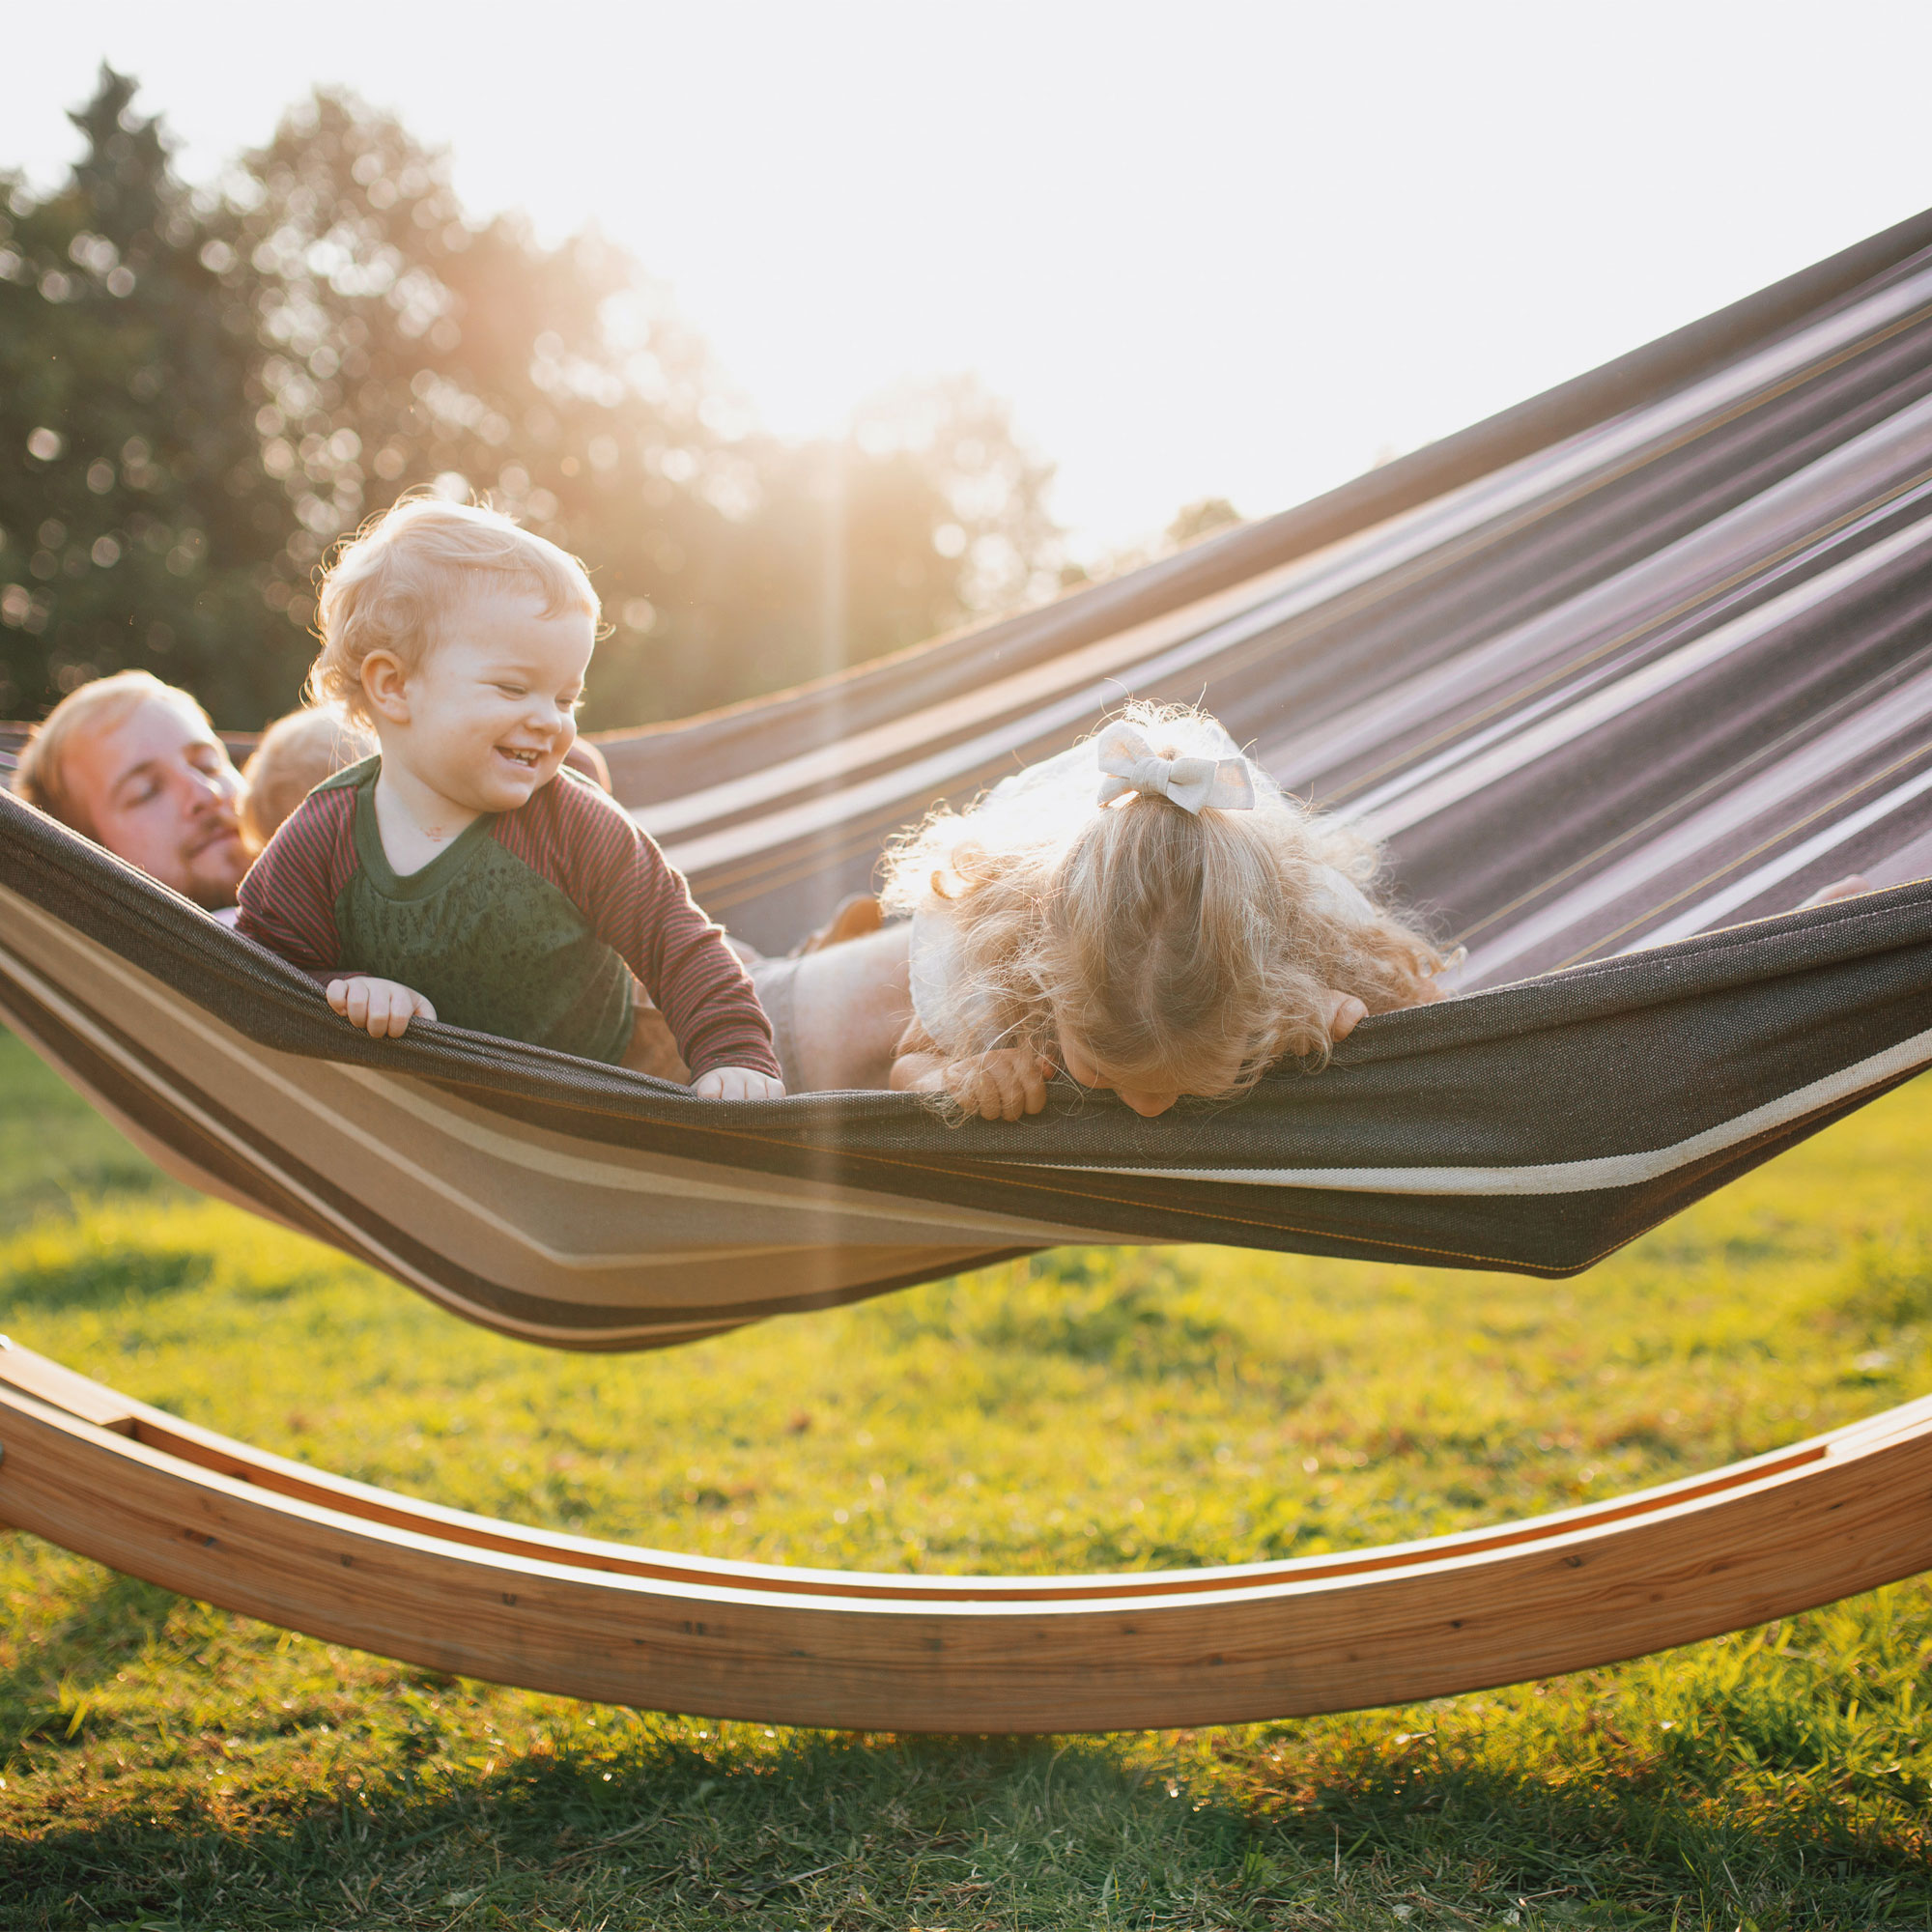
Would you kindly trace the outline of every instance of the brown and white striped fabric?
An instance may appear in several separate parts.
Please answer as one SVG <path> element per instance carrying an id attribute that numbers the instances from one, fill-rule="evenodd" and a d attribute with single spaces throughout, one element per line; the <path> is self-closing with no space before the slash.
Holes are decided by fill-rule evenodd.
<path id="1" fill-rule="evenodd" d="M 0 808 L 0 1011 L 142 1141 L 200 1184 L 322 1236 L 480 1321 L 571 1347 L 647 1347 L 1063 1241 L 1190 1239 L 1559 1274 L 1581 1268 L 1736 1174 L 1932 1063 L 1932 225 L 1927 215 L 1326 498 L 1050 608 L 759 705 L 603 742 L 620 792 L 713 913 L 760 943 L 783 944 L 867 875 L 885 836 L 941 796 L 960 799 L 1081 732 L 1123 695 L 1206 701 L 1279 778 L 1385 836 L 1405 888 L 1468 953 L 1456 1002 L 1367 1022 L 1320 1077 L 1285 1070 L 1239 1105 L 1188 1104 L 1152 1123 L 1065 1085 L 1038 1121 L 949 1128 L 905 1095 L 837 1095 L 734 1108 L 541 1051 L 433 1026 L 381 1045 L 351 1036 L 303 979 L 12 800 Z M 1857 868 L 1882 890 L 1816 912 L 1787 912 L 1819 885 Z"/>

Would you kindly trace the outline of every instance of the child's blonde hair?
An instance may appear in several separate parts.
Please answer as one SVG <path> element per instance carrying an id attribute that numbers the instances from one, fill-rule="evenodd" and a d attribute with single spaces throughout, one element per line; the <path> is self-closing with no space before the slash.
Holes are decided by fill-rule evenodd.
<path id="1" fill-rule="evenodd" d="M 1062 1030 L 1118 1087 L 1187 1091 L 1206 1066 L 1228 1071 L 1227 1095 L 1242 1093 L 1284 1055 L 1321 1065 L 1329 1051 L 1328 990 L 1359 997 L 1373 1013 L 1415 1003 L 1446 961 L 1416 923 L 1369 898 L 1380 869 L 1375 843 L 1353 827 L 1305 808 L 1257 773 L 1256 809 L 1188 810 L 1158 794 L 1136 793 L 1108 808 L 1095 805 L 1098 764 L 1075 764 L 1067 785 L 1031 810 L 954 813 L 943 808 L 888 851 L 883 897 L 891 911 L 938 913 L 952 929 L 954 982 L 946 1006 L 963 1037 L 933 1041 L 949 1057 L 969 1057 L 992 1043 L 1028 1046 L 1056 1061 Z M 1134 703 L 1122 714 L 1162 757 L 1195 754 L 1220 728 L 1197 710 Z"/>
<path id="2" fill-rule="evenodd" d="M 242 771 L 245 788 L 240 810 L 244 837 L 258 852 L 314 787 L 343 769 L 374 753 L 379 747 L 372 733 L 353 721 L 338 703 L 307 707 L 277 720 L 268 726 Z"/>
<path id="3" fill-rule="evenodd" d="M 353 719 L 371 723 L 362 685 L 362 665 L 372 651 L 386 650 L 413 669 L 441 639 L 445 623 L 478 588 L 524 589 L 543 599 L 547 617 L 583 609 L 596 623 L 601 606 L 580 560 L 495 510 L 418 494 L 403 497 L 370 521 L 337 553 L 320 590 L 318 626 L 323 643 L 309 674 L 306 696 L 315 703 L 338 702 Z"/>

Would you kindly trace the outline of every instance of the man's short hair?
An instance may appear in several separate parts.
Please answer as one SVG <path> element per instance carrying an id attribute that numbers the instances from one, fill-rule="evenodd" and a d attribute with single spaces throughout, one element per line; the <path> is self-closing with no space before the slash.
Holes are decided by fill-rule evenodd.
<path id="1" fill-rule="evenodd" d="M 32 732 L 18 761 L 11 786 L 16 795 L 85 836 L 94 837 L 95 828 L 66 787 L 64 767 L 67 753 L 78 737 L 114 729 L 142 705 L 157 698 L 192 715 L 204 728 L 213 731 L 207 714 L 191 694 L 163 682 L 146 670 L 132 669 L 91 680 L 64 697 Z"/>
<path id="2" fill-rule="evenodd" d="M 323 640 L 306 688 L 312 703 L 338 703 L 358 722 L 369 723 L 361 668 L 372 651 L 385 650 L 413 669 L 441 639 L 443 622 L 481 589 L 522 588 L 541 598 L 547 617 L 582 609 L 596 622 L 601 605 L 580 560 L 495 510 L 414 495 L 400 499 L 370 522 L 341 550 L 327 570 L 320 592 L 318 625 Z"/>

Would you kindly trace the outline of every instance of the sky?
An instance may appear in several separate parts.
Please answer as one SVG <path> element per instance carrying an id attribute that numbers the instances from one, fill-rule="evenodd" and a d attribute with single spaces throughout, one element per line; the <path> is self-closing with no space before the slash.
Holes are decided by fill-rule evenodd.
<path id="1" fill-rule="evenodd" d="M 593 222 L 664 282 L 769 429 L 797 437 L 838 430 L 862 399 L 904 378 L 972 370 L 1012 406 L 1017 429 L 1059 467 L 1052 505 L 1084 554 L 1146 540 L 1184 502 L 1220 495 L 1250 517 L 1278 509 L 1594 365 L 1932 204 L 1924 99 L 1932 6 L 1750 0 L 1416 4 L 940 0 L 499 5 L 494 0 L 311 11 L 193 1 L 53 7 L 5 0 L 0 166 L 55 182 L 78 148 L 63 111 L 87 98 L 102 59 L 142 81 L 141 108 L 163 113 L 189 179 L 208 180 L 313 86 L 348 86 L 451 153 L 456 188 L 474 215 L 521 207 L 548 240 Z"/>

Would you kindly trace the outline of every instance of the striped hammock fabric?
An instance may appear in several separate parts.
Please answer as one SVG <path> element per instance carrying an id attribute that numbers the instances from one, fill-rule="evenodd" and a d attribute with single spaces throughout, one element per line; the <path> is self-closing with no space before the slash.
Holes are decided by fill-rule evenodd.
<path id="1" fill-rule="evenodd" d="M 1078 735 L 1124 695 L 1208 703 L 1283 781 L 1386 838 L 1405 891 L 1468 950 L 1455 1001 L 1366 1022 L 1319 1076 L 1284 1069 L 1239 1104 L 1186 1103 L 1153 1122 L 1063 1082 L 1040 1119 L 950 1127 L 910 1096 L 864 1093 L 728 1107 L 635 1076 L 444 1026 L 379 1045 L 350 1032 L 303 978 L 15 800 L 0 798 L 0 1014 L 158 1159 L 198 1185 L 352 1252 L 475 1321 L 577 1349 L 654 1347 L 1065 1242 L 1199 1241 L 1558 1275 L 1581 1269 L 1713 1188 L 1932 1063 L 1932 214 L 1314 503 L 1033 613 L 760 704 L 603 742 L 623 797 L 716 915 L 756 943 L 781 948 L 867 876 L 884 838 L 942 796 L 958 801 Z M 1879 890 L 1834 906 L 1792 912 L 1819 885 L 1858 869 Z"/>

